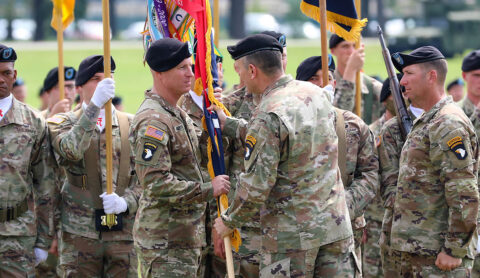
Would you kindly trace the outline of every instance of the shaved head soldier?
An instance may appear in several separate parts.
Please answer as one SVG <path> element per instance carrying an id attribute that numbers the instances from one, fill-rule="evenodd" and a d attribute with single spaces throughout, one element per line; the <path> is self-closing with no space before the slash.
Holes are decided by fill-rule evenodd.
<path id="1" fill-rule="evenodd" d="M 398 267 L 396 277 L 445 277 L 444 271 L 450 271 L 451 275 L 469 277 L 474 260 L 468 254 L 469 245 L 476 230 L 479 204 L 478 199 L 477 173 L 478 143 L 472 124 L 462 110 L 445 93 L 444 85 L 447 71 L 447 63 L 441 52 L 433 46 L 423 46 L 408 54 L 396 53 L 392 54 L 392 60 L 396 68 L 404 74 L 399 84 L 405 87 L 404 96 L 426 111 L 414 123 L 412 130 L 407 137 L 400 156 L 398 180 L 396 189 L 385 189 L 394 193 L 393 220 L 390 237 L 392 261 Z"/>
<path id="2" fill-rule="evenodd" d="M 0 44 L 0 187 L 0 277 L 35 277 L 34 266 L 47 258 L 47 251 L 51 244 L 53 232 L 53 206 L 54 176 L 53 169 L 46 163 L 51 159 L 46 122 L 40 114 L 14 98 L 11 92 L 17 75 L 15 68 L 16 54 L 13 48 Z"/>
<path id="3" fill-rule="evenodd" d="M 241 227 L 260 211 L 260 227 L 262 231 L 262 247 L 260 253 L 260 277 L 270 277 L 275 274 L 290 277 L 312 276 L 314 272 L 322 276 L 329 276 L 339 272 L 345 277 L 353 277 L 355 265 L 353 258 L 353 238 L 344 190 L 337 171 L 337 139 L 334 126 L 334 111 L 325 93 L 318 87 L 307 82 L 297 81 L 284 74 L 281 60 L 283 47 L 278 41 L 267 35 L 260 34 L 247 37 L 228 49 L 234 59 L 239 74 L 249 92 L 262 97 L 249 122 L 227 117 L 219 110 L 223 131 L 227 137 L 244 139 L 245 151 L 245 173 L 241 174 L 235 193 L 235 197 L 227 211 L 215 223 L 215 228 L 221 236 L 228 235 L 233 227 Z"/>

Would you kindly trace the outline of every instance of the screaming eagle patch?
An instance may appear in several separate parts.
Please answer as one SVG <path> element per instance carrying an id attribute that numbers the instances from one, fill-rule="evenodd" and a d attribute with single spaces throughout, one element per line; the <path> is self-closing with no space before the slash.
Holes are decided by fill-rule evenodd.
<path id="1" fill-rule="evenodd" d="M 158 147 L 154 144 L 152 143 L 146 142 L 145 141 L 142 155 L 142 159 L 145 161 L 149 161 L 152 159 L 154 154 Z"/>
<path id="2" fill-rule="evenodd" d="M 456 136 L 448 141 L 447 144 L 451 151 L 453 151 L 456 156 L 458 159 L 463 160 L 467 157 L 467 152 L 465 146 L 464 146 L 462 137 L 458 136 Z"/>
<path id="3" fill-rule="evenodd" d="M 246 147 L 245 154 L 245 160 L 249 160 L 254 148 L 255 144 L 256 144 L 256 140 L 253 136 L 249 135 L 248 135 L 246 139 L 246 144 L 245 142 Z"/>

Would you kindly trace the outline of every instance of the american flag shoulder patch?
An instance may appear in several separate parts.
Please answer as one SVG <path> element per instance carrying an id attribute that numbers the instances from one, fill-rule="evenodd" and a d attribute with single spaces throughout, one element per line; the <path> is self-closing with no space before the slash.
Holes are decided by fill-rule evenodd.
<path id="1" fill-rule="evenodd" d="M 149 125 L 146 130 L 144 135 L 147 137 L 149 137 L 157 140 L 162 141 L 165 135 L 165 131 L 162 130 L 153 126 Z"/>

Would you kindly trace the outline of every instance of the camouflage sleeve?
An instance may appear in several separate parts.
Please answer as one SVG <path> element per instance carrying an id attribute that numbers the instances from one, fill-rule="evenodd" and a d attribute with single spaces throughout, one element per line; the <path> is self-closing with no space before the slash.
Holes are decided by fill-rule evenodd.
<path id="1" fill-rule="evenodd" d="M 213 198 L 213 188 L 211 182 L 204 183 L 187 180 L 173 174 L 172 169 L 171 153 L 169 145 L 172 135 L 167 133 L 168 127 L 163 123 L 156 121 L 145 121 L 139 124 L 134 141 L 133 147 L 135 154 L 135 169 L 143 191 L 144 196 L 149 196 L 146 198 L 157 199 L 162 199 L 166 202 L 175 203 L 195 203 L 208 201 Z M 147 126 L 151 126 L 157 129 L 165 132 L 164 136 L 159 140 L 149 137 L 144 136 Z M 155 149 L 151 159 L 147 160 L 142 158 L 146 146 Z M 194 169 L 189 170 L 194 172 Z"/>
<path id="2" fill-rule="evenodd" d="M 142 192 L 142 188 L 139 182 L 137 175 L 136 175 L 133 170 L 130 176 L 130 182 L 128 188 L 126 188 L 124 193 L 122 197 L 126 200 L 129 214 L 135 214 L 138 208 L 138 203 Z M 131 155 L 131 169 L 135 169 L 135 156 L 132 150 Z"/>
<path id="3" fill-rule="evenodd" d="M 251 123 L 246 139 L 245 164 L 245 173 L 240 174 L 240 180 L 235 191 L 233 201 L 229 208 L 222 217 L 228 227 L 232 228 L 237 227 L 241 227 L 243 223 L 251 220 L 260 209 L 267 199 L 270 192 L 276 182 L 278 165 L 280 161 L 283 147 L 288 138 L 288 130 L 276 115 L 260 113 Z"/>
<path id="4" fill-rule="evenodd" d="M 356 167 L 353 180 L 346 193 L 347 202 L 352 219 L 361 216 L 364 212 L 365 207 L 374 199 L 379 188 L 379 174 L 378 176 L 379 165 L 376 146 L 375 145 L 374 135 L 366 125 L 365 125 L 360 128 L 361 138 L 359 139 L 359 143 Z"/>
<path id="5" fill-rule="evenodd" d="M 231 117 L 227 117 L 223 130 L 222 130 L 224 135 L 228 137 L 233 139 L 238 138 L 240 138 L 243 143 L 246 136 L 247 130 L 247 126 L 248 122 L 243 119 L 239 119 Z"/>
<path id="6" fill-rule="evenodd" d="M 51 158 L 51 153 L 47 126 L 43 119 L 41 126 L 42 129 L 41 134 L 34 146 L 32 152 L 32 157 L 31 168 L 33 179 L 33 185 L 35 208 L 35 212 L 37 219 L 37 238 L 34 246 L 43 249 L 48 249 L 51 244 L 53 234 L 54 212 L 53 201 L 54 203 L 55 181 L 55 176 L 52 168 L 48 164 Z"/>
<path id="7" fill-rule="evenodd" d="M 353 111 L 355 106 L 355 83 L 345 80 L 341 79 L 337 84 L 335 89 L 334 106 L 344 110 Z"/>
<path id="8" fill-rule="evenodd" d="M 400 155 L 403 145 L 403 141 L 400 136 L 400 131 L 395 121 L 393 125 L 390 125 L 391 121 L 389 121 L 382 129 L 380 132 L 380 144 L 378 148 L 380 171 L 380 194 L 385 208 L 393 208 L 397 186 L 397 181 L 399 173 L 399 163 Z"/>
<path id="9" fill-rule="evenodd" d="M 87 150 L 90 144 L 91 138 L 95 129 L 96 123 L 100 109 L 93 104 L 91 102 L 77 121 L 72 128 L 70 124 L 63 122 L 59 124 L 53 123 L 49 121 L 51 130 L 58 134 L 52 143 L 55 150 L 62 158 L 71 161 L 78 161 L 82 159 L 86 150 Z M 56 117 L 61 117 L 58 114 Z"/>
<path id="10" fill-rule="evenodd" d="M 468 244 L 476 228 L 479 204 L 479 198 L 477 182 L 477 178 L 478 164 L 476 159 L 478 156 L 477 141 L 474 131 L 471 138 L 463 122 L 453 120 L 453 121 L 437 125 L 437 128 L 431 130 L 429 135 L 431 143 L 430 156 L 432 163 L 440 175 L 440 179 L 444 181 L 444 194 L 446 202 L 449 208 L 448 213 L 448 223 L 447 232 L 442 250 L 452 256 L 462 258 L 467 254 L 467 250 Z"/>

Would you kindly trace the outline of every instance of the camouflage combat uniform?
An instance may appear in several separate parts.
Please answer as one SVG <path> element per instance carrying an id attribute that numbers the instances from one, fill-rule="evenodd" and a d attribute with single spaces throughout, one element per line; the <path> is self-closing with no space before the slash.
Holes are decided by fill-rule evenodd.
<path id="1" fill-rule="evenodd" d="M 478 139 L 478 134 L 480 134 L 480 109 L 476 108 L 471 101 L 470 102 L 466 96 L 459 105 L 461 106 L 467 116 L 471 115 L 470 118 L 476 132 Z M 474 241 L 472 247 L 472 251 L 475 255 L 474 264 L 472 270 L 472 277 L 480 277 L 480 254 L 477 254 L 476 249 L 478 242 L 475 240 L 471 240 Z M 477 237 L 480 232 L 479 226 L 477 228 Z M 476 223 L 480 223 L 480 212 L 479 215 L 479 221 Z"/>
<path id="2" fill-rule="evenodd" d="M 261 240 L 260 217 L 258 211 L 250 220 L 241 224 L 240 231 L 242 242 L 238 252 L 234 252 L 234 265 L 236 277 L 249 278 L 258 277 L 259 273 Z M 234 118 L 241 119 L 249 121 L 256 106 L 256 101 L 254 101 L 254 95 L 246 91 L 246 87 L 243 87 L 222 98 L 222 102 Z M 245 150 L 243 144 L 245 138 L 236 138 L 230 142 L 228 153 L 228 161 L 229 167 L 227 167 L 230 178 L 231 186 L 231 194 L 233 194 L 238 182 L 240 173 L 245 172 L 244 163 Z"/>
<path id="3" fill-rule="evenodd" d="M 311 276 L 314 272 L 323 277 L 345 276 L 353 278 L 355 270 L 353 251 L 353 238 L 344 189 L 341 183 L 337 163 L 337 139 L 334 126 L 334 111 L 325 94 L 316 85 L 306 82 L 292 80 L 291 76 L 284 76 L 266 89 L 259 105 L 253 114 L 247 130 L 245 121 L 227 118 L 224 129 L 224 134 L 233 138 L 245 138 L 245 173 L 241 175 L 235 191 L 235 198 L 223 218 L 225 224 L 230 228 L 240 227 L 247 222 L 259 211 L 262 234 L 262 245 L 260 263 L 260 277 L 295 277 L 304 275 Z"/>
<path id="4" fill-rule="evenodd" d="M 92 195 L 97 191 L 101 193 L 106 192 L 106 143 L 105 132 L 100 132 L 96 124 L 97 119 L 90 120 L 84 110 L 80 109 L 75 112 L 57 114 L 47 120 L 51 133 L 53 147 L 55 151 L 58 163 L 64 170 L 67 177 L 62 187 L 59 208 L 60 212 L 59 261 L 60 272 L 63 277 L 79 276 L 88 277 L 136 277 L 136 257 L 133 246 L 132 230 L 135 215 L 141 190 L 134 172 L 133 154 L 130 150 L 124 151 L 125 141 L 129 149 L 128 134 L 128 126 L 126 131 L 121 131 L 119 116 L 121 112 L 128 123 L 132 120 L 125 113 L 114 110 L 112 117 L 113 171 L 112 170 L 113 191 L 126 200 L 128 208 L 123 214 L 123 231 L 98 232 L 95 228 L 95 209 L 103 209 L 101 198 Z M 88 169 L 92 164 L 97 166 L 97 183 L 90 182 L 91 175 Z M 123 155 L 127 156 L 126 168 L 122 168 Z"/>
<path id="5" fill-rule="evenodd" d="M 453 277 L 469 277 L 473 260 L 467 256 L 469 245 L 476 227 L 478 211 L 477 162 L 478 153 L 477 140 L 473 127 L 467 117 L 453 102 L 449 96 L 441 100 L 414 122 L 414 126 L 407 138 L 400 157 L 397 187 L 391 182 L 382 194 L 386 200 L 386 206 L 392 206 L 390 198 L 394 198 L 392 227 L 390 237 L 391 252 L 390 256 L 397 268 L 395 277 L 433 277 L 447 277 L 445 272 L 438 269 L 435 265 L 436 256 L 442 251 L 451 256 L 463 259 L 462 265 L 449 273 Z"/>
<path id="6" fill-rule="evenodd" d="M 381 264 L 380 249 L 378 242 L 380 237 L 384 210 L 380 195 L 377 190 L 377 194 L 367 207 L 365 213 L 365 217 L 366 223 L 362 257 L 362 271 L 363 277 L 383 277 Z M 377 149 L 381 143 L 380 134 L 380 130 L 385 123 L 385 114 L 384 114 L 369 126 L 375 137 L 375 142 Z M 380 180 L 378 180 L 379 185 L 380 187 Z"/>
<path id="7" fill-rule="evenodd" d="M 457 105 L 459 105 L 467 116 L 468 117 L 470 118 L 474 114 L 475 106 L 466 95 L 462 100 L 457 103 Z"/>
<path id="8" fill-rule="evenodd" d="M 195 129 L 193 122 L 184 111 L 172 105 L 155 93 L 147 90 L 145 99 L 138 110 L 131 127 L 130 140 L 135 153 L 136 171 L 143 190 L 134 227 L 134 237 L 135 245 L 139 258 L 139 265 L 142 277 L 199 277 L 199 267 L 202 250 L 206 245 L 205 230 L 205 223 L 207 202 L 213 199 L 213 188 L 211 182 L 205 182 L 201 169 L 201 156 Z"/>
<path id="9" fill-rule="evenodd" d="M 382 86 L 382 83 L 365 74 L 361 73 L 362 79 L 362 118 L 366 124 L 370 124 L 380 117 L 383 113 L 385 109 L 381 104 L 379 100 Z M 355 107 L 355 83 L 343 79 L 338 69 L 334 72 L 334 76 L 336 83 L 334 105 L 335 106 L 343 110 L 354 111 Z"/>
<path id="10" fill-rule="evenodd" d="M 46 122 L 40 114 L 12 97 L 12 106 L 0 121 L 0 194 L 1 198 L 0 209 L 0 277 L 34 277 L 34 266 L 35 260 L 34 247 L 48 250 L 51 244 L 53 232 L 53 204 L 54 174 L 52 168 L 48 164 L 52 158 L 48 139 L 48 132 Z"/>
<path id="11" fill-rule="evenodd" d="M 362 242 L 364 230 L 366 223 L 364 215 L 365 208 L 374 198 L 378 190 L 379 183 L 378 168 L 379 170 L 378 158 L 373 134 L 363 120 L 350 111 L 343 110 L 336 108 L 337 114 L 342 112 L 345 128 L 346 146 L 339 146 L 339 148 L 345 148 L 346 162 L 345 166 L 339 165 L 341 169 L 346 166 L 346 181 L 343 182 L 346 190 L 346 198 L 350 216 L 352 221 L 352 226 L 354 234 L 356 254 L 359 264 L 359 268 L 361 268 L 362 250 Z"/>

